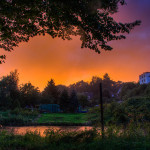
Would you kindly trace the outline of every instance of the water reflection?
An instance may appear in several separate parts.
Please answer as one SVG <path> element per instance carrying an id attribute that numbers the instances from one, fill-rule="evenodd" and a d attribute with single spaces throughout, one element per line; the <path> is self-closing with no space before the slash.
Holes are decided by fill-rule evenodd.
<path id="1" fill-rule="evenodd" d="M 46 135 L 44 133 L 44 131 L 48 129 L 56 131 L 58 130 L 67 131 L 80 131 L 89 130 L 93 128 L 89 126 L 27 126 L 25 127 L 5 127 L 4 129 L 9 131 L 11 132 L 12 130 L 15 134 L 19 134 L 23 135 L 27 132 L 36 132 L 40 133 L 41 137 L 42 136 Z"/>

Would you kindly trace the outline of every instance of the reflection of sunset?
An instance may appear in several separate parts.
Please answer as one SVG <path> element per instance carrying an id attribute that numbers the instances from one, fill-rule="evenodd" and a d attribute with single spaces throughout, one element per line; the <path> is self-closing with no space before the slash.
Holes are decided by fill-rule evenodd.
<path id="1" fill-rule="evenodd" d="M 27 43 L 23 43 L 19 45 L 19 47 L 14 49 L 14 52 L 8 53 L 7 56 L 6 63 L 0 66 L 0 76 L 5 75 L 14 70 L 14 69 L 18 69 L 20 76 L 20 83 L 24 83 L 30 81 L 34 85 L 40 87 L 41 90 L 46 86 L 47 82 L 50 78 L 54 78 L 57 85 L 58 84 L 63 84 L 67 85 L 69 84 L 83 79 L 86 81 L 90 80 L 93 75 L 96 75 L 102 77 L 104 73 L 108 73 L 113 80 L 130 81 L 138 81 L 138 75 L 146 71 L 150 71 L 149 58 L 150 53 L 149 52 L 150 48 L 149 44 L 150 34 L 150 22 L 147 16 L 150 9 L 147 8 L 149 1 L 145 0 L 145 4 L 141 5 L 141 3 L 134 0 L 131 2 L 127 0 L 128 6 L 124 6 L 120 13 L 116 16 L 117 20 L 130 21 L 134 21 L 137 19 L 142 19 L 142 25 L 136 28 L 128 35 L 126 40 L 116 41 L 111 43 L 114 49 L 110 52 L 100 51 L 103 52 L 99 55 L 93 51 L 86 49 L 81 49 L 80 47 L 81 43 L 78 37 L 74 37 L 72 41 L 64 41 L 60 39 L 53 39 L 47 35 L 44 37 L 36 37 L 32 39 Z M 4 51 L 1 50 L 1 55 Z M 133 9 L 139 9 L 138 11 Z M 141 9 L 138 8 L 141 7 Z"/>
<path id="2" fill-rule="evenodd" d="M 62 132 L 66 132 L 81 131 L 90 130 L 93 128 L 90 126 L 29 126 L 27 127 L 6 127 L 5 129 L 11 132 L 12 131 L 16 134 L 24 135 L 25 134 L 28 132 L 34 132 L 40 134 L 41 136 L 45 136 L 47 134 L 45 133 L 50 133 L 52 131 L 59 132 L 61 130 Z"/>

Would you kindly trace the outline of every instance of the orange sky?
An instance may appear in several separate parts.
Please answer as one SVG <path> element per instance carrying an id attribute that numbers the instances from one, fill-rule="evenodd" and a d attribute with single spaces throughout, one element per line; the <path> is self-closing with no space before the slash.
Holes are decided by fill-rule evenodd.
<path id="1" fill-rule="evenodd" d="M 6 63 L 1 65 L 0 66 L 0 77 L 7 74 L 15 69 L 19 70 L 20 84 L 25 83 L 30 81 L 33 85 L 37 86 L 42 90 L 46 85 L 48 80 L 54 77 L 56 84 L 62 84 L 69 85 L 69 84 L 83 79 L 86 81 L 90 80 L 93 75 L 96 75 L 102 77 L 104 73 L 108 73 L 113 80 L 130 81 L 138 81 L 138 77 L 141 73 L 146 71 L 150 71 L 150 43 L 149 45 L 150 37 L 150 25 L 149 16 L 145 14 L 150 13 L 149 0 L 143 0 L 142 6 L 139 0 L 133 0 L 131 3 L 129 0 L 128 5 L 121 8 L 120 12 L 115 16 L 117 20 L 126 21 L 134 21 L 138 19 L 142 20 L 142 25 L 138 27 L 128 35 L 126 40 L 110 42 L 114 49 L 110 52 L 104 52 L 102 49 L 102 53 L 99 55 L 93 51 L 88 49 L 81 49 L 80 47 L 81 43 L 78 37 L 74 37 L 72 41 L 64 41 L 60 39 L 52 39 L 49 35 L 37 37 L 32 38 L 28 43 L 21 43 L 18 48 L 14 48 L 14 51 L 6 54 L 7 56 Z M 0 49 L 0 54 L 4 54 L 4 51 Z"/>

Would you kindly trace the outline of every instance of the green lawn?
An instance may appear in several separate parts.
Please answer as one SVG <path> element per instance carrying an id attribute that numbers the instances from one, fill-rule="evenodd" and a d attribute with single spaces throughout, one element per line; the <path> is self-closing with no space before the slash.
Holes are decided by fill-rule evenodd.
<path id="1" fill-rule="evenodd" d="M 86 123 L 87 121 L 86 117 L 86 113 L 79 113 L 73 114 L 69 113 L 71 114 L 63 113 L 49 113 L 45 114 L 41 114 L 41 117 L 37 119 L 37 123 Z"/>

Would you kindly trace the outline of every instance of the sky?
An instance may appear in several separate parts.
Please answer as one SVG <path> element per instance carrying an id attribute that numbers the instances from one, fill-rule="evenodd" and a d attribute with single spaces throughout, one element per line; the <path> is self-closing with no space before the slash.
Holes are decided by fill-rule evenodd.
<path id="1" fill-rule="evenodd" d="M 56 85 L 61 84 L 68 85 L 75 82 L 82 80 L 87 81 L 91 80 L 92 76 L 97 76 L 101 77 L 107 72 L 111 78 L 116 81 L 121 80 L 119 81 L 128 82 L 133 81 L 138 82 L 140 73 L 141 74 L 144 72 L 150 72 L 150 10 L 150 0 L 126 0 L 127 4 L 126 6 L 121 6 L 118 13 L 114 15 L 115 19 L 120 22 L 132 22 L 136 20 L 141 20 L 142 24 L 138 26 L 128 35 L 126 40 L 114 41 L 109 44 L 113 47 L 113 51 L 106 51 L 102 50 L 100 55 L 89 49 L 81 49 L 81 42 L 78 37 L 73 37 L 73 40 L 69 41 L 57 38 L 53 39 L 48 35 L 44 36 L 39 36 L 32 38 L 26 43 L 20 43 L 18 47 L 14 48 L 14 51 L 6 53 L 7 58 L 5 63 L 0 66 L 0 77 L 1 77 L 10 73 L 10 71 L 17 69 L 19 73 L 20 84 L 30 82 L 41 90 L 45 87 L 48 81 L 52 78 L 55 80 Z M 4 54 L 4 50 L 0 49 L 0 54 Z"/>

